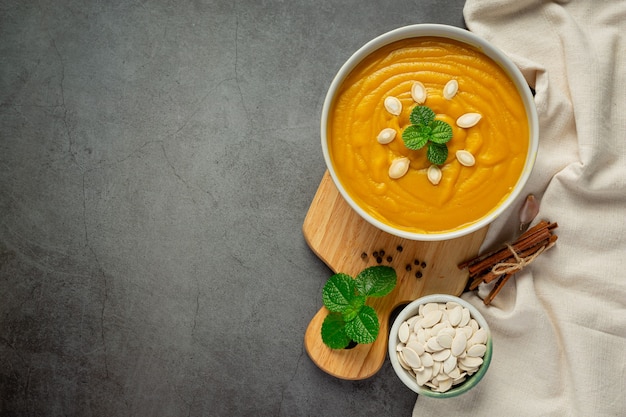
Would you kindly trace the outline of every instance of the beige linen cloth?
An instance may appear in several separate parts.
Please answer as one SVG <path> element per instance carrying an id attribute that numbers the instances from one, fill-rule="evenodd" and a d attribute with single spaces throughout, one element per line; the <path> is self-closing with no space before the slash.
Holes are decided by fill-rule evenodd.
<path id="1" fill-rule="evenodd" d="M 554 231 L 559 237 L 557 244 L 507 283 L 489 308 L 478 298 L 486 295 L 488 288 L 464 296 L 483 312 L 492 330 L 494 351 L 491 366 L 484 379 L 471 391 L 459 397 L 441 400 L 418 396 L 412 417 L 437 416 L 626 416 L 626 0 L 583 0 L 561 1 L 520 0 L 467 0 L 464 11 L 467 27 L 504 51 L 520 68 L 530 86 L 536 90 L 535 100 L 540 123 L 540 146 L 535 168 L 523 195 L 534 193 L 541 201 L 540 218 L 556 221 L 560 226 Z M 485 248 L 509 240 L 516 229 L 518 204 L 491 226 Z"/>

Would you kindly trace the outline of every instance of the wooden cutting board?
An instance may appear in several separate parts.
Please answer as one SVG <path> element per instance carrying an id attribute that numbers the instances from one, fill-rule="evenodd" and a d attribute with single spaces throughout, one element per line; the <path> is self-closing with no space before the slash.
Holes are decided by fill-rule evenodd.
<path id="1" fill-rule="evenodd" d="M 350 349 L 333 350 L 327 347 L 321 340 L 321 324 L 329 311 L 323 306 L 313 318 L 306 330 L 304 338 L 305 349 L 313 362 L 324 371 L 338 378 L 350 380 L 361 380 L 372 376 L 381 368 L 386 357 L 391 315 L 396 308 L 422 296 L 435 293 L 461 295 L 467 282 L 467 271 L 458 269 L 457 265 L 463 261 L 476 256 L 487 232 L 487 227 L 464 237 L 446 241 L 430 242 L 407 240 L 385 233 L 366 222 L 350 207 L 340 194 L 327 171 L 324 175 L 304 221 L 303 234 L 310 248 L 335 272 L 342 272 L 354 276 L 367 267 L 379 264 L 395 267 L 398 277 L 396 288 L 387 296 L 380 298 L 371 298 L 368 302 L 377 312 L 380 322 L 380 330 L 377 340 L 373 344 L 359 345 Z M 374 257 L 373 252 L 385 252 L 379 261 Z M 321 291 L 319 297 L 322 304 Z"/>

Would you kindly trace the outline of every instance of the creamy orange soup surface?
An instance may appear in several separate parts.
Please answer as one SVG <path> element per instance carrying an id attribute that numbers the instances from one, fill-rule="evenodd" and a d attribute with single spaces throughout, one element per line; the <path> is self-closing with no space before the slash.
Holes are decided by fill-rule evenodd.
<path id="1" fill-rule="evenodd" d="M 478 221 L 494 210 L 511 193 L 523 170 L 529 146 L 529 131 L 526 112 L 521 98 L 514 84 L 504 70 L 491 59 L 476 49 L 460 42 L 434 37 L 420 37 L 396 42 L 383 47 L 366 58 L 345 79 L 329 112 L 328 127 L 328 141 L 330 157 L 340 182 L 358 205 L 379 221 L 402 230 L 417 233 L 439 233 L 453 231 Z M 417 80 L 426 87 L 427 97 L 423 104 L 435 111 L 436 119 L 446 121 L 453 128 L 453 137 L 447 144 L 449 152 L 446 162 L 440 166 L 442 178 L 436 186 L 427 179 L 427 169 L 431 165 L 426 156 L 426 149 L 408 150 L 402 139 L 402 131 L 410 125 L 409 114 L 416 104 L 411 95 L 411 87 Z M 389 168 L 393 160 L 400 157 L 408 157 L 410 161 L 409 171 L 399 179 L 390 179 Z M 482 117 L 475 126 L 467 128 L 458 127 L 455 120 L 465 113 L 479 113 Z M 386 110 L 383 103 L 387 96 L 395 96 L 402 104 L 402 112 L 396 117 Z M 455 155 L 457 150 L 467 150 L 475 157 L 475 164 L 469 167 L 460 164 Z M 379 131 L 392 127 L 398 134 L 388 145 L 377 142 Z M 458 91 L 450 100 L 443 97 L 444 86 L 452 79 L 458 81 Z"/>

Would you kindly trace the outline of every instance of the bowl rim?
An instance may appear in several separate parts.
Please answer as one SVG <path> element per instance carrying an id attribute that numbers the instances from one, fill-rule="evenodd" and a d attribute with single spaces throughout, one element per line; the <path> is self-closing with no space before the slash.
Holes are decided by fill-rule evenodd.
<path id="1" fill-rule="evenodd" d="M 465 29 L 449 25 L 428 23 L 404 26 L 384 33 L 369 41 L 351 55 L 341 67 L 331 82 L 322 107 L 320 128 L 323 157 L 332 180 L 345 201 L 366 221 L 380 230 L 401 238 L 422 241 L 439 241 L 457 238 L 474 232 L 490 224 L 506 210 L 510 207 L 520 194 L 528 180 L 534 166 L 538 149 L 538 132 L 539 126 L 537 112 L 531 90 L 520 70 L 506 54 L 484 39 Z M 523 170 L 511 193 L 494 209 L 475 222 L 459 229 L 437 233 L 419 233 L 396 228 L 382 222 L 368 213 L 355 202 L 341 183 L 333 167 L 328 146 L 327 130 L 329 113 L 336 93 L 344 80 L 350 73 L 365 57 L 381 47 L 403 39 L 428 36 L 449 38 L 475 47 L 499 64 L 514 83 L 522 99 L 526 111 L 529 128 L 529 147 Z"/>
<path id="2" fill-rule="evenodd" d="M 476 307 L 462 298 L 446 294 L 431 294 L 417 299 L 406 305 L 396 317 L 390 330 L 388 341 L 388 351 L 390 362 L 396 374 L 407 387 L 416 393 L 422 395 L 435 398 L 448 398 L 460 395 L 468 391 L 479 383 L 487 372 L 491 362 L 493 352 L 493 345 L 491 331 L 486 320 Z M 455 302 L 469 309 L 472 318 L 476 320 L 480 326 L 487 331 L 487 349 L 483 358 L 483 362 L 478 371 L 461 384 L 445 392 L 437 392 L 433 391 L 428 388 L 419 386 L 415 380 L 400 364 L 397 358 L 398 331 L 401 324 L 407 319 L 417 314 L 420 305 L 432 302 L 441 303 L 449 302 L 450 301 Z"/>

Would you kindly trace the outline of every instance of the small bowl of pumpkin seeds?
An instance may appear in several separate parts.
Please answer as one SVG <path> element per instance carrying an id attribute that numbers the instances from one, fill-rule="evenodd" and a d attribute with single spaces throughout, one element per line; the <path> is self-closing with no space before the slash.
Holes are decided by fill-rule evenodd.
<path id="1" fill-rule="evenodd" d="M 485 375 L 490 365 L 492 354 L 492 340 L 488 324 L 476 307 L 461 298 L 444 294 L 435 294 L 422 297 L 406 305 L 397 316 L 390 330 L 389 345 L 389 356 L 393 369 L 404 384 L 414 392 L 430 397 L 445 398 L 457 396 L 466 392 L 477 385 Z"/>

